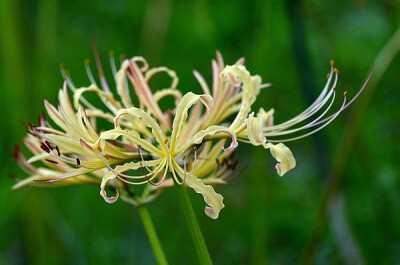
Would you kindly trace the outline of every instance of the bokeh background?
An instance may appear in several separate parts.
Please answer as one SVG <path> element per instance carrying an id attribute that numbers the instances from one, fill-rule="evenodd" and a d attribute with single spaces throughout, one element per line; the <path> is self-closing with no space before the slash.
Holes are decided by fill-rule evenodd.
<path id="1" fill-rule="evenodd" d="M 282 122 L 302 111 L 318 94 L 325 83 L 330 59 L 334 59 L 340 72 L 337 90 L 354 95 L 364 82 L 375 60 L 375 72 L 365 91 L 350 108 L 324 130 L 313 136 L 288 144 L 296 157 L 298 166 L 282 178 L 277 175 L 269 151 L 249 146 L 238 148 L 241 166 L 248 165 L 248 169 L 227 186 L 217 186 L 217 191 L 224 195 L 225 206 L 218 220 L 210 220 L 203 212 L 203 198 L 190 190 L 191 199 L 212 257 L 216 264 L 400 264 L 400 180 L 399 176 L 400 58 L 397 54 L 400 46 L 400 2 L 396 0 L 374 1 L 361 0 L 343 1 L 294 0 L 246 1 L 183 1 L 163 0 L 141 1 L 112 1 L 0 0 L 0 107 L 1 111 L 0 226 L 0 264 L 155 264 L 156 261 L 136 210 L 121 200 L 109 206 L 99 195 L 99 187 L 74 186 L 50 189 L 28 187 L 17 191 L 9 189 L 15 183 L 8 177 L 9 173 L 25 177 L 6 150 L 21 142 L 26 131 L 20 122 L 34 121 L 44 108 L 43 99 L 57 103 L 57 92 L 63 81 L 58 68 L 59 63 L 64 62 L 78 86 L 90 85 L 84 70 L 83 60 L 92 57 L 92 39 L 97 41 L 103 64 L 109 76 L 107 53 L 111 48 L 118 54 L 143 55 L 152 66 L 164 65 L 177 71 L 180 78 L 178 89 L 200 93 L 200 88 L 192 74 L 192 69 L 198 69 L 209 81 L 211 76 L 211 60 L 219 48 L 228 64 L 242 56 L 246 57 L 246 66 L 252 73 L 262 75 L 264 82 L 273 82 L 274 86 L 263 90 L 253 109 L 275 107 L 275 121 Z M 175 190 L 168 190 L 152 203 L 149 208 L 170 264 L 196 264 L 197 260 Z"/>

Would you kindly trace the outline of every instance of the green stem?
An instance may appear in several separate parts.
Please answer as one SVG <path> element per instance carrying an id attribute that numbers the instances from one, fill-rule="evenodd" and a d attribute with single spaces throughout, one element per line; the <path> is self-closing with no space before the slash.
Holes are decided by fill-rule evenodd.
<path id="1" fill-rule="evenodd" d="M 141 218 L 151 245 L 155 256 L 159 265 L 167 265 L 168 263 L 166 259 L 159 240 L 155 230 L 154 225 L 152 221 L 147 208 L 145 205 L 142 205 L 138 207 L 139 214 Z"/>
<path id="2" fill-rule="evenodd" d="M 213 263 L 210 256 L 204 239 L 199 225 L 188 195 L 186 189 L 184 185 L 178 187 L 182 206 L 184 214 L 195 248 L 199 261 L 201 265 L 209 265 Z"/>

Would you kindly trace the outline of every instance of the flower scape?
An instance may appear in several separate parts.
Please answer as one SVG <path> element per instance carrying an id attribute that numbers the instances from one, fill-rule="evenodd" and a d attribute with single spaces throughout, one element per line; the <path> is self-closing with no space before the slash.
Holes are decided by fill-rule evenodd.
<path id="1" fill-rule="evenodd" d="M 355 96 L 347 103 L 345 91 L 342 105 L 332 114 L 327 114 L 335 100 L 338 72 L 332 60 L 326 83 L 318 97 L 307 109 L 288 121 L 274 125 L 274 108 L 266 111 L 262 108 L 255 112 L 251 108 L 261 90 L 272 85 L 262 81 L 260 76 L 250 74 L 244 65 L 244 58 L 239 59 L 234 65 L 225 65 L 221 54 L 217 51 L 216 60 L 212 60 L 212 78 L 211 87 L 197 71 L 192 71 L 203 92 L 199 95 L 189 92 L 183 95 L 177 88 L 178 78 L 175 72 L 165 67 L 150 68 L 143 57 L 121 58 L 119 71 L 112 52 L 108 55 L 114 80 L 111 87 L 105 77 L 99 57 L 95 56 L 99 79 L 96 81 L 92 73 L 89 59 L 84 62 L 90 83 L 88 87 L 77 88 L 68 73 L 62 66 L 61 71 L 64 78 L 63 88 L 59 90 L 57 107 L 45 100 L 44 104 L 49 120 L 43 112 L 37 125 L 29 124 L 24 143 L 32 153 L 29 159 L 25 158 L 17 144 L 14 156 L 21 167 L 30 177 L 17 180 L 13 190 L 27 185 L 48 187 L 79 184 L 94 184 L 100 186 L 100 193 L 106 202 L 113 203 L 120 197 L 127 202 L 137 206 L 152 201 L 165 189 L 177 185 L 185 185 L 203 196 L 206 204 L 205 213 L 215 220 L 224 206 L 222 196 L 215 191 L 213 186 L 227 183 L 243 172 L 234 156 L 234 151 L 239 142 L 269 149 L 271 154 L 277 161 L 276 168 L 278 175 L 282 176 L 297 165 L 291 150 L 283 143 L 303 138 L 324 128 L 357 98 L 364 88 L 369 78 Z M 157 90 L 149 87 L 149 82 L 156 74 L 165 73 L 172 79 L 169 87 Z M 158 102 L 166 97 L 172 97 L 175 105 L 163 112 Z M 140 195 L 133 189 L 133 185 L 145 185 Z M 109 129 L 101 128 L 106 123 Z"/>

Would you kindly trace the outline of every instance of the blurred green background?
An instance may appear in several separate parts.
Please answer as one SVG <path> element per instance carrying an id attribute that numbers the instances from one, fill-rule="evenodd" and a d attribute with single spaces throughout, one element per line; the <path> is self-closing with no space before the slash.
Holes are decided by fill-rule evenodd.
<path id="1" fill-rule="evenodd" d="M 399 81 L 400 57 L 396 55 L 400 45 L 400 36 L 395 36 L 389 46 L 384 47 L 400 26 L 400 4 L 398 0 L 374 1 L 361 0 L 345 1 L 291 0 L 283 1 L 186 1 L 159 0 L 147 1 L 112 1 L 0 0 L 0 89 L 2 160 L 0 184 L 0 264 L 156 264 L 155 258 L 136 210 L 121 200 L 109 206 L 99 194 L 99 187 L 75 186 L 51 189 L 27 187 L 13 192 L 10 188 L 14 182 L 7 177 L 11 172 L 20 177 L 25 177 L 4 147 L 12 148 L 15 143 L 21 143 L 25 130 L 20 121 L 36 121 L 46 99 L 55 104 L 57 100 L 57 90 L 63 85 L 57 64 L 64 62 L 77 86 L 89 85 L 83 66 L 84 58 L 92 58 L 92 38 L 97 40 L 104 67 L 109 75 L 107 52 L 111 49 L 120 54 L 144 56 L 152 66 L 164 65 L 177 71 L 180 78 L 178 89 L 200 93 L 200 88 L 192 74 L 192 69 L 198 69 L 209 81 L 211 76 L 211 60 L 218 48 L 228 64 L 242 56 L 246 57 L 246 66 L 252 73 L 261 75 L 265 82 L 272 82 L 275 86 L 263 90 L 253 109 L 275 107 L 275 121 L 282 122 L 302 111 L 318 95 L 325 83 L 330 59 L 334 59 L 340 71 L 338 91 L 347 91 L 353 96 L 363 84 L 374 60 L 376 69 L 365 93 L 332 124 L 316 135 L 288 144 L 296 157 L 298 166 L 282 178 L 277 175 L 269 151 L 247 145 L 238 149 L 240 164 L 250 166 L 243 174 L 228 185 L 215 188 L 224 196 L 225 207 L 216 221 L 203 214 L 204 202 L 200 196 L 189 191 L 213 261 L 219 264 L 400 264 L 400 147 L 400 88 Z M 196 264 L 196 257 L 176 192 L 172 189 L 163 193 L 149 208 L 170 264 Z"/>

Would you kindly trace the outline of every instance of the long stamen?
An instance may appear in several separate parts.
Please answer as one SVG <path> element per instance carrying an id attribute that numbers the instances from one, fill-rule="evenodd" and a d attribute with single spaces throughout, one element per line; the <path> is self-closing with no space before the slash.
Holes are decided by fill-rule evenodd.
<path id="1" fill-rule="evenodd" d="M 110 93 L 110 90 L 106 80 L 104 76 L 104 72 L 102 67 L 100 57 L 98 51 L 97 45 L 95 39 L 93 42 L 93 51 L 97 68 L 98 69 L 98 73 L 101 83 L 101 85 L 103 89 L 106 93 Z"/>
<path id="2" fill-rule="evenodd" d="M 187 156 L 185 155 L 187 154 L 183 155 L 182 160 L 183 158 L 184 170 L 184 178 L 182 184 L 183 185 L 185 184 L 187 173 L 186 158 Z"/>
<path id="3" fill-rule="evenodd" d="M 143 166 L 142 160 L 143 162 L 143 157 L 141 155 L 141 149 L 139 145 L 139 150 L 140 158 L 139 160 L 143 174 L 148 182 L 153 186 L 159 186 L 164 180 L 166 174 L 164 172 L 164 174 L 161 180 L 157 183 L 153 183 L 150 178 L 149 179 Z M 155 174 L 154 178 L 156 176 Z"/>
<path id="4" fill-rule="evenodd" d="M 343 110 L 344 110 L 353 103 L 356 98 L 360 95 L 365 88 L 369 81 L 372 75 L 374 69 L 374 65 L 373 63 L 367 78 L 360 89 L 352 99 L 344 106 Z M 320 123 L 322 123 L 332 118 L 336 113 L 335 113 L 330 116 L 319 122 Z"/>
<path id="5" fill-rule="evenodd" d="M 112 51 L 109 51 L 108 56 L 109 54 L 109 59 L 112 72 L 113 73 L 114 81 L 117 82 L 117 69 L 114 56 L 114 51 L 110 50 Z"/>
<path id="6" fill-rule="evenodd" d="M 77 91 L 76 90 L 76 87 L 72 81 L 72 79 L 70 77 L 69 71 L 65 69 L 64 64 L 62 63 L 60 63 L 60 70 L 61 74 L 65 81 L 66 80 L 68 83 L 68 85 L 73 92 Z"/>
<path id="7" fill-rule="evenodd" d="M 84 62 L 86 72 L 89 79 L 92 85 L 95 85 L 97 88 L 97 84 L 91 70 L 90 65 L 90 59 L 86 59 Z"/>
<path id="8" fill-rule="evenodd" d="M 242 169 L 237 172 L 229 177 L 230 178 L 225 179 L 226 182 L 230 182 L 231 181 L 239 176 L 247 169 L 248 165 L 245 165 Z"/>
<path id="9" fill-rule="evenodd" d="M 194 171 L 197 160 L 197 147 L 195 146 L 193 147 L 194 153 L 194 157 L 192 169 L 190 173 L 192 173 Z"/>
<path id="10" fill-rule="evenodd" d="M 321 121 L 312 125 L 312 127 L 316 126 L 320 124 L 324 124 L 323 125 L 308 133 L 295 137 L 287 139 L 275 140 L 273 140 L 269 139 L 268 142 L 276 143 L 277 142 L 281 143 L 282 142 L 287 142 L 297 140 L 308 136 L 322 129 L 332 122 L 339 114 L 343 111 L 346 104 L 346 93 L 344 93 L 344 99 L 341 108 L 334 114 L 328 119 L 326 119 L 323 121 Z"/>
<path id="11" fill-rule="evenodd" d="M 263 128 L 266 129 L 263 131 L 283 130 L 301 122 L 310 117 L 320 110 L 325 104 L 332 94 L 336 86 L 338 77 L 338 73 L 332 68 L 330 73 L 335 73 L 335 79 L 332 88 L 328 94 L 326 94 L 332 78 L 332 74 L 330 76 L 326 85 L 317 100 L 301 113 L 295 117 L 281 124 L 267 127 Z"/>
<path id="12" fill-rule="evenodd" d="M 125 91 L 128 95 L 130 94 L 128 82 L 128 78 L 127 75 L 124 75 L 124 87 Z M 121 64 L 122 64 L 126 57 L 126 55 L 125 54 L 121 54 L 119 58 Z"/>
<path id="13" fill-rule="evenodd" d="M 280 131 L 276 132 L 265 133 L 264 136 L 268 137 L 269 136 L 274 136 L 285 135 L 293 133 L 299 131 L 307 129 L 314 126 L 321 118 L 325 116 L 325 115 L 329 110 L 332 106 L 334 102 L 336 93 L 334 91 L 332 99 L 330 103 L 324 112 L 315 119 L 305 125 L 295 129 L 287 130 Z"/>
<path id="14" fill-rule="evenodd" d="M 74 92 L 76 91 L 76 87 L 73 82 L 70 76 L 70 74 L 68 70 L 65 70 L 64 66 L 61 62 L 60 67 L 61 74 L 66 82 L 67 82 L 68 86 L 72 92 Z M 91 104 L 82 96 L 80 98 L 81 103 L 82 101 L 86 106 L 86 107 L 91 109 L 95 109 L 95 107 Z M 49 125 L 48 123 L 45 124 Z"/>
<path id="15" fill-rule="evenodd" d="M 144 161 L 144 159 L 142 153 L 142 149 L 140 145 L 138 145 L 138 153 L 141 160 Z M 152 171 L 148 168 L 145 164 L 145 166 L 148 171 Z"/>

